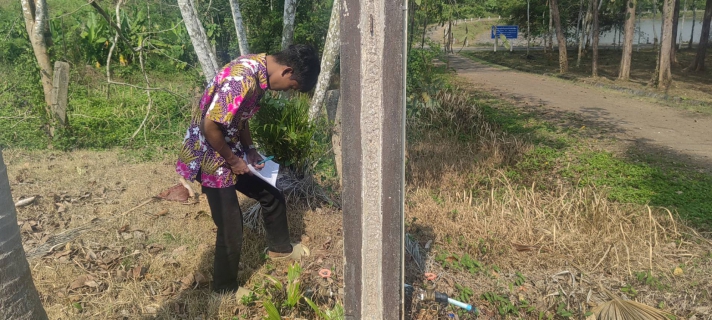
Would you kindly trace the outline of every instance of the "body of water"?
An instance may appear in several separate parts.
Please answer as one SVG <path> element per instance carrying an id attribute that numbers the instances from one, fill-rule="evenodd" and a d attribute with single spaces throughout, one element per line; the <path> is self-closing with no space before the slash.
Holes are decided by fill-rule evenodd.
<path id="1" fill-rule="evenodd" d="M 660 41 L 661 35 L 661 20 L 641 19 L 640 22 L 636 21 L 636 33 L 632 43 L 637 44 L 653 44 L 656 33 L 659 41 Z M 682 32 L 682 42 L 687 43 L 690 39 L 690 35 L 693 23 L 691 18 L 686 18 L 683 25 L 681 17 L 678 26 L 678 38 Z M 612 30 L 602 34 L 599 41 L 601 45 L 607 45 L 618 44 L 618 31 Z M 694 34 L 693 37 L 693 43 L 698 43 L 700 37 L 702 26 L 701 27 L 702 14 L 698 11 L 698 16 L 695 22 Z M 622 42 L 624 37 L 622 34 L 620 38 Z"/>

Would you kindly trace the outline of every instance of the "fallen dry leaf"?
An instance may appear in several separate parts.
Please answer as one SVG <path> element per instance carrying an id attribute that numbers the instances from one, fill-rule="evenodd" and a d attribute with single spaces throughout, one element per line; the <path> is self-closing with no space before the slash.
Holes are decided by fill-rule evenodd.
<path id="1" fill-rule="evenodd" d="M 183 202 L 187 201 L 189 197 L 189 191 L 182 184 L 178 184 L 160 193 L 160 194 L 154 197 L 165 200 Z"/>
<path id="2" fill-rule="evenodd" d="M 127 276 L 127 272 L 122 270 L 117 270 L 116 273 L 116 281 L 121 282 L 125 280 Z"/>
<path id="3" fill-rule="evenodd" d="M 673 272 L 673 273 L 675 276 L 679 276 L 683 275 L 683 271 L 680 267 L 676 267 Z"/>
<path id="4" fill-rule="evenodd" d="M 124 233 L 128 231 L 129 229 L 129 225 L 127 224 L 125 225 L 120 228 L 119 228 L 118 232 L 120 233 Z"/>
<path id="5" fill-rule="evenodd" d="M 154 254 L 156 254 L 164 250 L 166 248 L 162 245 L 158 244 L 152 244 L 148 246 L 148 249 L 149 253 Z"/>
<path id="6" fill-rule="evenodd" d="M 538 251 L 540 247 L 539 246 L 531 245 L 525 245 L 514 243 L 512 243 L 512 245 L 518 252 L 533 251 Z"/>
<path id="7" fill-rule="evenodd" d="M 167 214 L 168 214 L 169 210 L 168 209 L 164 209 L 162 210 L 157 213 L 156 212 L 156 216 L 163 216 Z"/>
<path id="8" fill-rule="evenodd" d="M 70 284 L 69 289 L 71 290 L 75 290 L 85 286 L 94 287 L 98 287 L 98 285 L 94 280 L 94 278 L 90 275 L 81 275 L 78 277 Z"/>
<path id="9" fill-rule="evenodd" d="M 194 275 L 194 279 L 196 283 L 200 286 L 208 283 L 208 279 L 201 273 L 199 272 L 195 272 Z"/>
<path id="10" fill-rule="evenodd" d="M 185 290 L 190 289 L 195 280 L 194 275 L 191 273 L 181 279 L 181 286 L 180 290 L 182 291 Z"/>
<path id="11" fill-rule="evenodd" d="M 146 268 L 141 265 L 136 265 L 131 271 L 132 278 L 135 280 L 137 280 L 141 279 L 147 270 L 147 268 Z"/>

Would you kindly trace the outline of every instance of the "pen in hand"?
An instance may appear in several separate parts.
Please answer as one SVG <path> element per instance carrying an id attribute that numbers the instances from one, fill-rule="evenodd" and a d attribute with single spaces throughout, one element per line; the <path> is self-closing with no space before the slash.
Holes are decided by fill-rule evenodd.
<path id="1" fill-rule="evenodd" d="M 266 162 L 271 160 L 274 159 L 274 156 L 269 156 L 265 158 L 257 163 L 257 165 L 260 165 L 266 163 Z"/>

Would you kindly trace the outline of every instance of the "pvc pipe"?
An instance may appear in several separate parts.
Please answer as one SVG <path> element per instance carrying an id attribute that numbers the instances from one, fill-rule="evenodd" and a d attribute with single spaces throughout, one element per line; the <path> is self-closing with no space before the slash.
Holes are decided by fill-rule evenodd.
<path id="1" fill-rule="evenodd" d="M 473 311 L 477 312 L 477 309 L 472 307 L 472 305 L 461 302 L 448 297 L 445 294 L 441 293 L 435 293 L 438 295 L 442 295 L 441 299 L 447 297 L 447 301 L 448 303 L 453 305 L 464 309 L 468 311 Z M 421 292 L 418 297 L 420 300 L 424 300 L 424 296 Z M 403 285 L 407 288 L 414 289 L 414 287 L 408 284 Z M 438 300 L 440 299 L 435 299 Z"/>
<path id="2" fill-rule="evenodd" d="M 472 311 L 473 307 L 469 304 L 464 303 L 453 299 L 452 298 L 448 298 L 448 302 L 451 304 L 464 309 L 468 311 Z"/>

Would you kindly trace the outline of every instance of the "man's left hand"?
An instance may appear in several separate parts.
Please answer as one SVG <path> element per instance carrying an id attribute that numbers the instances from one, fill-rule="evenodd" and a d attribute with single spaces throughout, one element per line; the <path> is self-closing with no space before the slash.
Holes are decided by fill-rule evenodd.
<path id="1" fill-rule="evenodd" d="M 265 165 L 264 163 L 258 165 L 257 163 L 263 160 L 263 159 L 259 154 L 256 149 L 249 149 L 247 152 L 247 163 L 251 165 L 257 170 L 261 170 Z"/>

